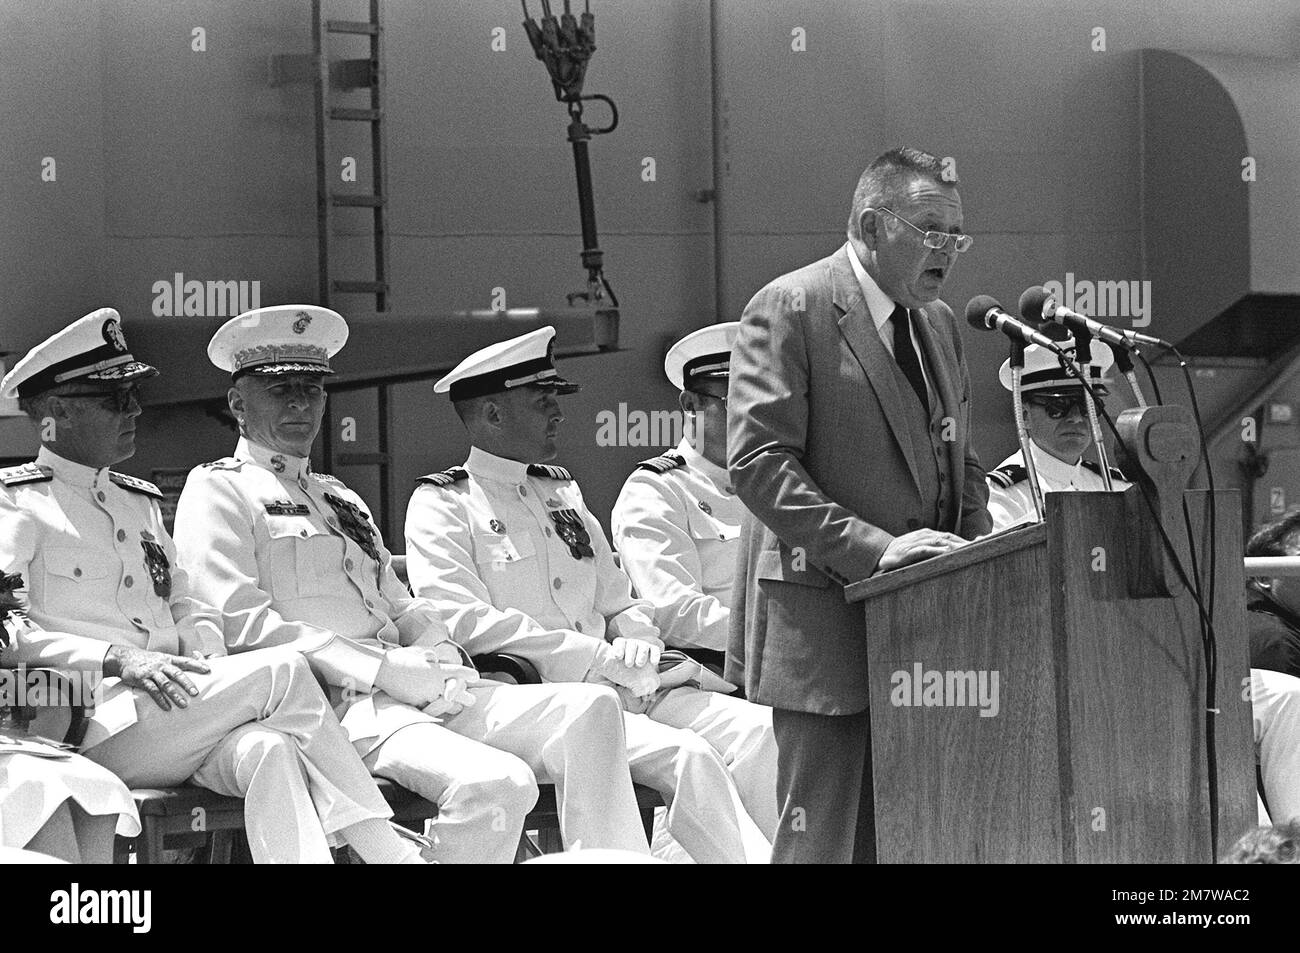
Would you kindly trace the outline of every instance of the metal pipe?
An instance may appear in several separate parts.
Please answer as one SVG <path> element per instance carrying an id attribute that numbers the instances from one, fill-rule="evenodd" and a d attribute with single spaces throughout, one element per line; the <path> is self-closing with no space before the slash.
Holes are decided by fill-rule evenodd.
<path id="1" fill-rule="evenodd" d="M 1250 577 L 1287 577 L 1300 576 L 1300 557 L 1245 557 L 1245 576 Z"/>

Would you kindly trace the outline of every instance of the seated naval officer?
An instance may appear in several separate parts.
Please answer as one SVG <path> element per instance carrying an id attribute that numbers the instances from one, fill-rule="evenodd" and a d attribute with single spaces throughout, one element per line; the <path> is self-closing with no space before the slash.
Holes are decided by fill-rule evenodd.
<path id="1" fill-rule="evenodd" d="M 691 332 L 671 347 L 665 359 L 665 373 L 677 389 L 686 421 L 684 437 L 675 450 L 639 464 L 626 481 L 613 508 L 611 523 L 613 543 L 638 596 L 654 605 L 654 621 L 666 646 L 709 652 L 695 656 L 721 665 L 726 643 L 741 524 L 746 509 L 730 485 L 726 467 L 727 403 L 730 353 L 739 322 L 725 322 Z"/>
<path id="2" fill-rule="evenodd" d="M 437 605 L 455 638 L 475 652 L 504 651 L 528 658 L 547 682 L 594 682 L 617 685 L 626 709 L 627 754 L 634 780 L 660 791 L 668 805 L 667 826 L 674 839 L 698 862 L 767 862 L 775 823 L 775 748 L 768 709 L 694 686 L 696 682 L 734 689 L 694 662 L 680 658 L 660 676 L 661 641 L 650 604 L 633 598 L 627 577 L 617 566 L 602 527 L 586 507 L 577 484 L 563 467 L 542 465 L 554 458 L 561 415 L 556 395 L 572 393 L 579 386 L 561 378 L 550 357 L 554 328 L 546 327 L 475 352 L 435 385 L 435 392 L 448 393 L 474 444 L 465 465 L 423 478 L 408 506 L 406 525 L 409 575 L 414 589 Z"/>
<path id="3" fill-rule="evenodd" d="M 128 787 L 111 772 L 83 757 L 4 728 L 5 704 L 19 704 L 19 694 L 0 689 L 0 849 L 23 849 L 56 857 L 70 863 L 112 863 L 114 836 L 135 837 L 140 831 L 138 814 Z M 16 590 L 24 587 L 23 579 L 0 572 L 0 663 L 17 630 L 27 625 Z M 11 671 L 0 675 L 18 676 L 22 673 Z"/>
<path id="4" fill-rule="evenodd" d="M 565 846 L 648 852 L 626 763 L 618 698 L 599 686 L 514 686 L 481 680 L 427 599 L 412 598 L 392 569 L 390 555 L 361 498 L 335 478 L 312 472 L 308 458 L 324 414 L 323 378 L 348 335 L 344 318 L 331 310 L 310 306 L 283 306 L 253 310 L 228 322 L 213 336 L 208 353 L 215 365 L 233 376 L 228 401 L 242 433 L 233 456 L 192 470 L 179 502 L 176 527 L 180 564 L 193 575 L 201 596 L 224 612 L 224 639 L 232 654 L 268 645 L 291 645 L 303 652 L 328 685 L 344 727 L 370 770 L 439 803 L 439 816 L 431 825 L 438 860 L 453 862 L 511 862 L 527 815 L 537 799 L 537 777 L 554 782 Z"/>
<path id="5" fill-rule="evenodd" d="M 1101 491 L 1106 487 L 1098 465 L 1082 457 L 1093 441 L 1084 400 L 1086 394 L 1081 384 L 1065 372 L 1058 356 L 1036 344 L 1025 348 L 1025 364 L 1021 379 L 1024 420 L 1041 489 L 1043 493 L 1070 490 Z M 989 489 L 988 508 L 995 532 L 1036 519 L 1031 486 L 1019 449 L 987 474 Z M 1114 359 L 1107 345 L 1094 341 L 1091 345 L 1093 386 L 1101 397 L 1107 393 L 1103 380 Z M 1009 392 L 1013 387 L 1009 360 L 1002 363 L 999 380 Z M 1113 489 L 1122 490 L 1130 486 L 1118 469 L 1111 467 Z M 1065 335 L 1060 346 L 1069 354 L 1075 353 L 1074 337 Z"/>
<path id="6" fill-rule="evenodd" d="M 392 831 L 386 820 L 392 814 L 346 737 L 306 663 L 288 650 L 201 659 L 222 652 L 218 614 L 195 597 L 190 578 L 175 566 L 175 551 L 160 514 L 157 487 L 108 468 L 134 454 L 139 382 L 158 373 L 129 353 L 117 311 L 104 308 L 84 316 L 31 350 L 0 383 L 0 395 L 14 398 L 36 425 L 42 446 L 34 463 L 0 471 L 0 569 L 27 579 L 27 624 L 18 628 L 6 662 L 100 672 L 104 677 L 81 752 L 134 787 L 170 786 L 189 781 L 222 794 L 244 796 L 246 828 L 255 862 L 330 862 L 327 837 L 337 834 L 369 862 L 421 861 L 417 852 Z"/>

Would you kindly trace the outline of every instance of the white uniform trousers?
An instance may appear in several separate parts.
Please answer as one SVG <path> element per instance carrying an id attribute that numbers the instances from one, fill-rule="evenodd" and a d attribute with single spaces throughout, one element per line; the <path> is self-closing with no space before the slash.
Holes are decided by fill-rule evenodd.
<path id="1" fill-rule="evenodd" d="M 1300 679 L 1280 672 L 1251 668 L 1251 696 L 1255 739 L 1262 778 L 1268 803 L 1268 813 L 1275 825 L 1300 817 Z"/>
<path id="2" fill-rule="evenodd" d="M 137 723 L 82 753 L 113 772 L 132 788 L 178 785 L 187 780 L 221 794 L 245 797 L 245 827 L 255 863 L 331 863 L 328 836 L 363 820 L 391 817 L 391 811 L 358 757 L 302 655 L 290 648 L 272 648 L 208 660 L 211 674 L 188 673 L 200 695 L 188 698 L 188 707 L 163 711 L 141 690 L 136 692 Z"/>
<path id="3" fill-rule="evenodd" d="M 477 702 L 439 724 L 423 722 L 403 726 L 365 756 L 365 764 L 374 774 L 390 779 L 439 804 L 439 814 L 427 832 L 437 843 L 436 859 L 445 863 L 510 863 L 514 858 L 525 816 L 537 801 L 537 779 L 554 783 L 562 836 L 567 849 L 606 848 L 648 853 L 624 752 L 621 703 L 611 689 L 589 685 L 479 685 L 470 688 Z"/>
<path id="4" fill-rule="evenodd" d="M 776 799 L 776 752 L 769 709 L 722 694 L 686 687 L 663 693 L 644 714 L 627 713 L 625 723 L 633 780 L 660 791 L 668 805 L 666 821 L 669 834 L 699 863 L 768 863 L 777 822 Z"/>

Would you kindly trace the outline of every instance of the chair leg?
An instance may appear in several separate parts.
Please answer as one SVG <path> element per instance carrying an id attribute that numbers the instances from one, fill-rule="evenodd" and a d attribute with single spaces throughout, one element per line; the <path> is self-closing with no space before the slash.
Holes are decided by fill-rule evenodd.
<path id="1" fill-rule="evenodd" d="M 137 864 L 159 864 L 163 862 L 164 840 L 164 834 L 162 825 L 151 818 L 142 818 L 142 829 L 141 834 L 137 841 Z"/>
<path id="2" fill-rule="evenodd" d="M 113 864 L 129 864 L 130 856 L 133 851 L 134 841 L 133 839 L 120 836 L 116 836 L 114 840 L 113 859 Z"/>
<path id="3" fill-rule="evenodd" d="M 230 865 L 234 840 L 234 832 L 230 830 L 218 830 L 211 833 L 209 840 L 208 863 L 212 865 Z"/>

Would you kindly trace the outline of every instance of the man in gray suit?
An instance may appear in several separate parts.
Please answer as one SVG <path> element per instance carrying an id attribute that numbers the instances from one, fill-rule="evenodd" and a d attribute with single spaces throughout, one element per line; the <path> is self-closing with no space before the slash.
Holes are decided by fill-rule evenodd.
<path id="1" fill-rule="evenodd" d="M 845 603 L 843 587 L 872 575 L 945 553 L 990 530 L 984 472 L 969 442 L 969 380 L 953 312 L 938 297 L 959 253 L 969 249 L 956 182 L 937 157 L 906 147 L 882 154 L 863 172 L 855 191 L 846 244 L 828 257 L 781 277 L 761 289 L 746 307 L 732 357 L 729 408 L 729 471 L 736 491 L 753 516 L 743 530 L 728 651 L 727 678 L 744 681 L 749 700 L 774 707 L 780 823 L 773 862 L 842 862 L 875 860 L 865 626 L 858 606 Z"/>

